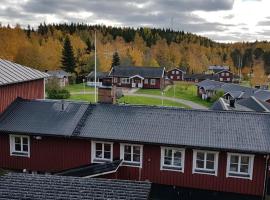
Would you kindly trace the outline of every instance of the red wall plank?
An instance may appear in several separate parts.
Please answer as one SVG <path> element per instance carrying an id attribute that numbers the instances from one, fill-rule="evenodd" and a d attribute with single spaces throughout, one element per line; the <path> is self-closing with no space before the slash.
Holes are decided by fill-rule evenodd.
<path id="1" fill-rule="evenodd" d="M 0 113 L 4 111 L 17 97 L 19 97 L 27 99 L 43 99 L 44 97 L 44 79 L 41 79 L 37 80 L 25 82 L 13 84 L 2 86 L 0 86 Z"/>

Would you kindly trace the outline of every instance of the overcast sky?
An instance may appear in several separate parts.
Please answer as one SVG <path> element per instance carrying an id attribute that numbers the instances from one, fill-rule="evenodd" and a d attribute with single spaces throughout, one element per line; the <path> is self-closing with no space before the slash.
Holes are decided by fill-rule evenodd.
<path id="1" fill-rule="evenodd" d="M 0 9 L 0 22 L 5 25 L 8 24 L 14 25 L 18 23 L 25 27 L 28 24 L 35 27 L 41 22 L 51 23 L 74 22 L 81 22 L 89 24 L 102 24 L 116 26 L 130 26 L 135 27 L 144 26 L 166 28 L 172 28 L 176 30 L 182 30 L 206 36 L 217 41 L 227 42 L 240 41 L 270 40 L 270 0 L 132 0 L 36 0 L 1 0 Z"/>

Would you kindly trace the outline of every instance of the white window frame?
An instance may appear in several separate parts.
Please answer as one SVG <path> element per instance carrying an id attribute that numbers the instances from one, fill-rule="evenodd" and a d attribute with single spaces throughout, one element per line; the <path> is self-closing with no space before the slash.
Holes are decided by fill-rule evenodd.
<path id="1" fill-rule="evenodd" d="M 148 79 L 144 79 L 144 84 L 148 84 L 149 80 L 148 82 Z"/>
<path id="2" fill-rule="evenodd" d="M 229 78 L 227 78 L 227 81 L 231 81 L 231 79 Z"/>
<path id="3" fill-rule="evenodd" d="M 177 79 L 180 80 L 180 76 L 177 76 Z"/>
<path id="4" fill-rule="evenodd" d="M 150 85 L 156 85 L 156 79 L 150 79 Z"/>
<path id="5" fill-rule="evenodd" d="M 172 74 L 175 74 L 175 71 L 173 69 Z"/>
<path id="6" fill-rule="evenodd" d="M 143 145 L 135 144 L 121 143 L 120 146 L 120 159 L 122 159 L 123 160 L 122 165 L 123 166 L 137 167 L 142 168 L 143 158 Z M 136 146 L 140 147 L 140 162 L 130 161 L 126 161 L 124 158 L 124 147 L 127 146 L 131 146 L 131 160 L 133 160 L 133 150 L 134 146 Z"/>
<path id="7" fill-rule="evenodd" d="M 112 142 L 96 141 L 91 141 L 91 163 L 100 163 L 109 162 L 113 161 L 113 144 Z M 111 153 L 110 157 L 112 158 L 108 159 L 104 158 L 104 144 L 109 144 L 111 148 L 110 151 L 111 149 Z M 97 158 L 96 155 L 96 145 L 97 143 L 101 143 L 102 145 L 102 158 Z"/>
<path id="8" fill-rule="evenodd" d="M 180 148 L 168 147 L 163 146 L 162 148 L 161 146 L 161 155 L 160 170 L 175 171 L 184 173 L 185 161 L 185 149 Z M 179 167 L 174 165 L 172 164 L 173 165 L 168 165 L 164 164 L 165 150 L 165 149 L 172 150 L 172 160 L 174 160 L 174 152 L 177 151 L 181 152 L 181 169 L 177 168 Z"/>
<path id="9" fill-rule="evenodd" d="M 230 72 L 229 74 L 227 71 L 226 76 L 230 76 Z"/>
<path id="10" fill-rule="evenodd" d="M 13 156 L 26 157 L 30 157 L 30 138 L 29 136 L 21 135 L 9 135 L 10 143 L 10 155 Z M 18 137 L 19 137 L 21 141 L 21 147 L 22 151 L 16 151 L 15 148 L 15 138 Z M 23 151 L 23 138 L 27 138 L 28 142 L 28 151 Z"/>
<path id="11" fill-rule="evenodd" d="M 212 175 L 217 176 L 218 172 L 218 166 L 219 152 L 215 151 L 196 150 L 193 150 L 193 162 L 192 173 L 195 174 L 201 174 Z M 206 167 L 206 162 L 204 159 L 204 168 L 196 168 L 197 153 L 202 153 L 206 154 L 208 153 L 215 154 L 214 157 L 214 173 L 210 173 L 210 169 L 209 171 Z M 195 171 L 198 170 L 200 171 Z"/>
<path id="12" fill-rule="evenodd" d="M 179 71 L 176 71 L 176 74 L 179 74 Z"/>
<path id="13" fill-rule="evenodd" d="M 223 81 L 223 78 L 220 78 L 220 81 Z"/>
<path id="14" fill-rule="evenodd" d="M 124 84 L 130 84 L 130 79 L 128 78 L 121 78 L 121 83 Z"/>
<path id="15" fill-rule="evenodd" d="M 225 73 L 223 72 L 222 71 L 221 76 L 225 76 Z"/>
<path id="16" fill-rule="evenodd" d="M 255 156 L 251 154 L 247 154 L 233 153 L 227 153 L 227 164 L 226 177 L 246 179 L 252 180 L 253 179 L 253 175 L 254 159 Z M 249 172 L 247 173 L 240 172 L 240 166 L 241 158 L 242 156 L 249 157 L 249 161 L 248 168 Z M 238 165 L 238 172 L 230 171 L 230 166 L 231 156 L 239 156 Z M 245 177 L 242 175 L 249 175 L 249 177 Z M 230 173 L 236 174 L 234 175 L 230 175 Z M 239 176 L 236 175 L 238 174 Z"/>

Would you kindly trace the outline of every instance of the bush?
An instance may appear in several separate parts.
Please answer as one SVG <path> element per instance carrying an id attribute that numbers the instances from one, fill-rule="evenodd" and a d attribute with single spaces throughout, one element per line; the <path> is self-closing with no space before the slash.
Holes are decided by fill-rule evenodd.
<path id="1" fill-rule="evenodd" d="M 70 92 L 68 90 L 64 89 L 50 89 L 52 90 L 47 90 L 47 97 L 50 99 L 68 99 L 70 96 Z"/>
<path id="2" fill-rule="evenodd" d="M 223 90 L 220 90 L 216 91 L 215 95 L 212 96 L 210 100 L 210 102 L 214 102 L 218 100 L 218 99 L 224 95 L 224 91 Z"/>

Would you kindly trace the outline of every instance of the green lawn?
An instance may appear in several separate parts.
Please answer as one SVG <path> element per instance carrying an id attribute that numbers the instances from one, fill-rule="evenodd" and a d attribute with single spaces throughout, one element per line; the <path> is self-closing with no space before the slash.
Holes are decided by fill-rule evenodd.
<path id="1" fill-rule="evenodd" d="M 182 99 L 189 100 L 195 103 L 197 103 L 204 106 L 209 107 L 213 104 L 212 103 L 201 99 L 201 98 L 197 96 L 197 88 L 195 84 L 194 83 L 182 82 L 175 82 L 175 85 L 171 86 L 171 87 L 168 91 L 164 92 L 164 96 L 177 98 Z M 141 89 L 136 92 L 139 94 L 146 94 L 157 95 L 161 95 L 161 90 L 157 89 Z"/>
<path id="2" fill-rule="evenodd" d="M 71 95 L 69 99 L 70 100 L 81 101 L 92 102 L 93 104 L 94 100 L 94 94 L 77 94 L 75 95 Z"/>
<path id="3" fill-rule="evenodd" d="M 71 84 L 65 87 L 65 89 L 67 89 L 70 93 L 77 92 L 84 92 L 84 84 L 82 83 L 78 84 Z M 85 82 L 85 91 L 88 92 L 94 91 L 94 88 L 92 87 L 87 86 Z"/>
<path id="4" fill-rule="evenodd" d="M 124 96 L 118 100 L 118 103 L 132 104 L 137 105 L 153 105 L 162 106 L 162 100 L 153 98 L 146 97 L 128 96 Z M 163 102 L 163 106 L 170 106 L 186 108 L 191 108 L 185 105 L 180 103 L 167 100 L 164 100 Z"/>

